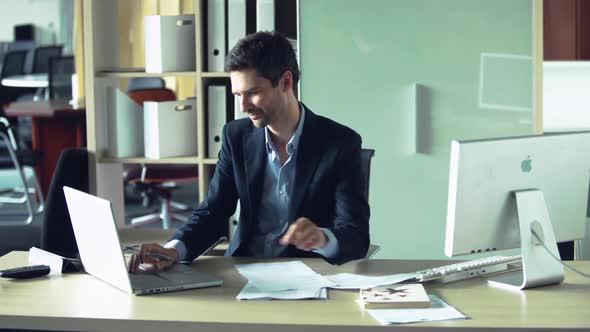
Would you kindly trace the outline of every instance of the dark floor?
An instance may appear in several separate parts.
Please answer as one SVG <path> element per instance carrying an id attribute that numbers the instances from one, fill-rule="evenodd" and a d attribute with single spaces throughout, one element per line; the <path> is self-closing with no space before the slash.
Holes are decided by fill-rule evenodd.
<path id="1" fill-rule="evenodd" d="M 126 224 L 129 225 L 133 217 L 140 216 L 158 211 L 160 207 L 160 203 L 158 199 L 151 200 L 151 205 L 146 207 L 142 205 L 142 198 L 127 187 L 125 194 L 125 204 Z M 189 209 L 185 211 L 176 211 L 174 212 L 187 217 L 191 214 L 193 209 L 198 205 L 198 182 L 179 183 L 177 188 L 172 191 L 172 199 L 177 202 L 187 205 Z M 17 221 L 25 217 L 27 211 L 25 204 L 12 204 L 0 203 L 0 222 L 5 221 Z M 159 228 L 163 225 L 160 223 L 153 223 L 140 226 L 140 228 Z M 182 225 L 182 222 L 175 221 L 172 226 L 176 227 Z M 16 197 L 19 194 L 4 194 L 3 196 L 7 197 L 12 196 Z"/>
<path id="2" fill-rule="evenodd" d="M 24 204 L 12 204 L 0 203 L 0 256 L 13 250 L 25 250 L 33 246 L 40 246 L 40 237 L 43 217 L 41 215 L 35 216 L 33 223 L 24 227 L 18 225 L 18 230 L 8 231 L 9 227 L 5 227 L 3 232 L 2 225 L 7 226 L 10 222 L 24 223 L 28 214 Z M 198 186 L 197 182 L 181 183 L 172 193 L 173 200 L 189 206 L 188 210 L 181 212 L 175 212 L 184 216 L 183 221 L 175 221 L 171 223 L 171 228 L 179 228 L 197 205 L 198 203 Z M 156 199 L 152 200 L 152 204 L 147 207 L 143 207 L 141 197 L 130 190 L 126 190 L 125 198 L 126 202 L 125 215 L 126 213 L 126 224 L 130 224 L 132 217 L 140 216 L 154 212 L 159 209 L 161 203 Z M 134 227 L 136 229 L 161 229 L 163 224 L 159 221 Z M 1 195 L 7 197 L 6 192 Z M 16 232 L 16 234 L 8 234 L 7 232 L 11 233 Z"/>
<path id="3" fill-rule="evenodd" d="M 126 225 L 130 225 L 132 218 L 156 212 L 160 209 L 160 202 L 156 199 L 151 201 L 151 205 L 147 208 L 142 205 L 142 199 L 140 196 L 133 192 L 132 188 L 127 187 L 125 194 L 125 203 Z M 186 205 L 190 208 L 185 211 L 173 211 L 188 218 L 199 203 L 198 188 L 198 182 L 190 182 L 178 184 L 178 188 L 173 190 L 172 200 Z M 138 228 L 162 228 L 162 222 L 154 222 L 154 223 L 142 225 Z M 177 228 L 183 224 L 183 222 L 177 221 L 173 221 L 171 225 L 172 228 Z"/>

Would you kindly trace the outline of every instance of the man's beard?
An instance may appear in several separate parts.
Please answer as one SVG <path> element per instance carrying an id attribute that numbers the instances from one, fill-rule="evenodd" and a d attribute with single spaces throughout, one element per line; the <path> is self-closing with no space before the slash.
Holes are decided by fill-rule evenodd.
<path id="1" fill-rule="evenodd" d="M 263 111 L 258 108 L 251 111 L 247 112 L 248 115 L 255 127 L 260 128 L 267 126 L 269 122 L 267 114 Z M 253 119 L 251 115 L 255 115 Z"/>

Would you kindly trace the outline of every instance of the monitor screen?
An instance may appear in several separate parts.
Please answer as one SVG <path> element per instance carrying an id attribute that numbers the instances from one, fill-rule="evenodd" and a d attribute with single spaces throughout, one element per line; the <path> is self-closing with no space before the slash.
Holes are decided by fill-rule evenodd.
<path id="1" fill-rule="evenodd" d="M 515 192 L 536 189 L 542 192 L 549 218 L 558 242 L 584 238 L 585 231 L 590 169 L 590 132 L 573 132 L 567 133 L 492 139 L 453 141 L 451 147 L 445 253 L 449 257 L 459 255 L 486 252 L 507 249 L 520 248 L 520 236 Z"/>

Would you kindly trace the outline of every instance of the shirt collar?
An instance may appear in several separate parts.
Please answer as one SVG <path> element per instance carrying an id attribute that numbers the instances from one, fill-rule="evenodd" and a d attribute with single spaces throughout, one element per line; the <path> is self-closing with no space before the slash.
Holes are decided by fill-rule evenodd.
<path id="1" fill-rule="evenodd" d="M 305 118 L 305 109 L 299 102 L 300 116 L 296 130 L 293 135 L 290 139 L 287 144 L 287 150 L 289 154 L 294 153 L 297 149 L 300 139 Z M 267 153 L 272 153 L 270 152 L 276 151 L 274 144 L 271 139 L 269 129 L 265 127 L 265 143 Z"/>

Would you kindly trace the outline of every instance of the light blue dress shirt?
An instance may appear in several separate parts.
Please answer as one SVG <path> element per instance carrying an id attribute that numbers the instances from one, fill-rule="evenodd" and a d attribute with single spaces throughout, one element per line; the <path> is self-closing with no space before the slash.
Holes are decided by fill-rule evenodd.
<path id="1" fill-rule="evenodd" d="M 249 244 L 250 252 L 257 257 L 274 257 L 281 256 L 288 248 L 279 243 L 280 238 L 285 234 L 292 220 L 287 220 L 289 214 L 290 202 L 292 195 L 295 176 L 298 147 L 305 119 L 305 110 L 300 104 L 300 118 L 296 130 L 287 144 L 287 161 L 281 166 L 279 154 L 275 145 L 272 141 L 269 129 L 265 127 L 265 143 L 267 155 L 267 162 L 265 167 L 262 194 L 259 210 L 259 222 L 253 234 L 253 239 Z M 328 239 L 327 245 L 323 248 L 314 251 L 328 258 L 336 256 L 338 252 L 338 241 L 330 230 L 322 228 Z"/>
<path id="2" fill-rule="evenodd" d="M 287 220 L 288 216 L 295 178 L 297 152 L 305 118 L 305 109 L 300 105 L 300 118 L 295 132 L 287 144 L 287 161 L 281 166 L 278 152 L 271 138 L 269 130 L 265 127 L 265 143 L 267 155 L 267 162 L 265 166 L 262 195 L 259 210 L 259 222 L 253 233 L 253 239 L 248 245 L 250 252 L 256 257 L 274 257 L 281 256 L 288 248 L 279 243 L 280 238 L 285 234 L 292 221 Z M 334 257 L 339 253 L 338 241 L 331 230 L 324 228 L 320 228 L 328 238 L 326 247 L 312 251 L 328 258 Z M 187 252 L 185 244 L 179 240 L 172 240 L 164 246 L 168 248 L 172 247 L 176 248 L 179 254 L 179 260 L 183 260 Z"/>

